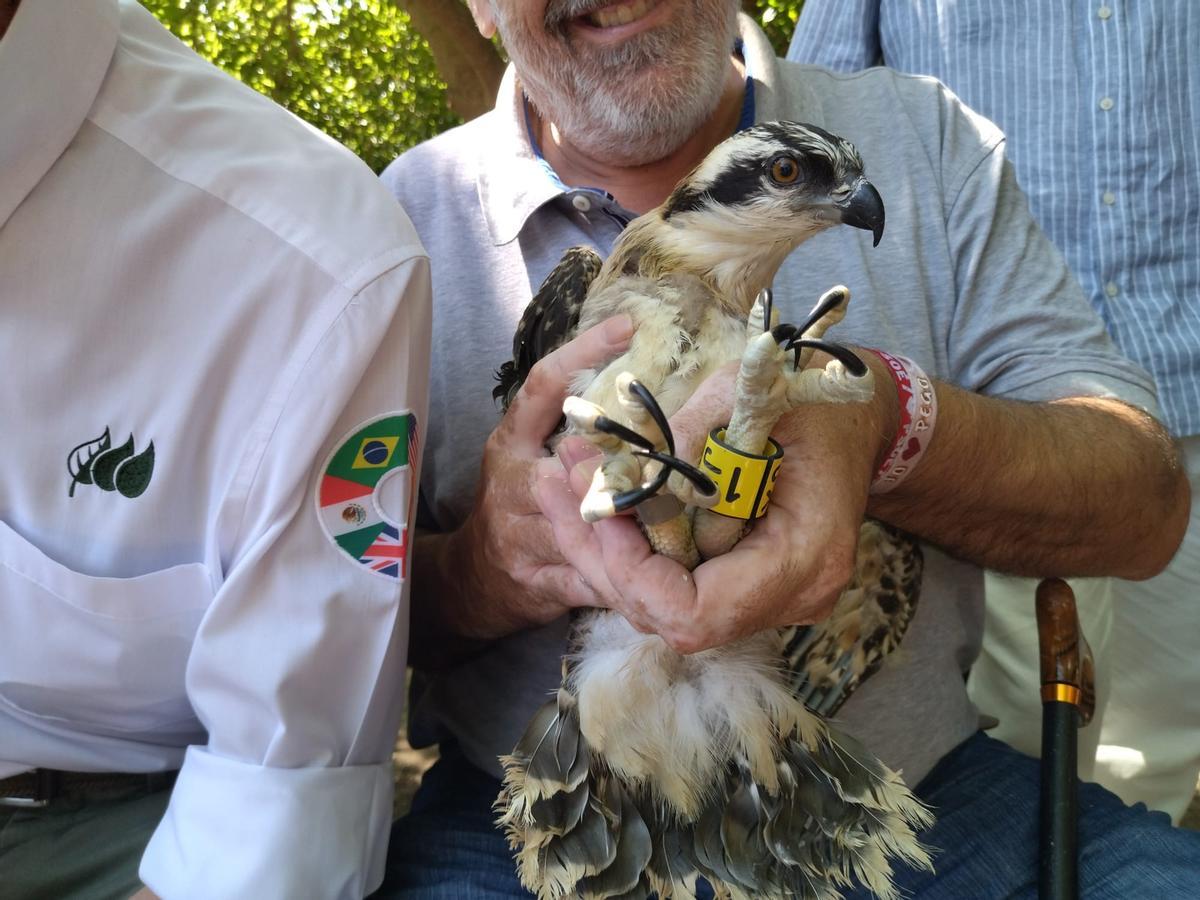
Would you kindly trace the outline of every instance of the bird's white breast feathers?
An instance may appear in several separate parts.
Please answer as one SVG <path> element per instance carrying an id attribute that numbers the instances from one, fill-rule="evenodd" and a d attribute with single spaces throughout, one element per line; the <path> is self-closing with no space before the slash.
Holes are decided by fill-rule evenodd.
<path id="1" fill-rule="evenodd" d="M 657 636 L 638 633 L 620 614 L 596 610 L 580 626 L 570 685 L 579 702 L 582 733 L 607 764 L 625 780 L 653 787 L 655 794 L 685 816 L 698 815 L 710 791 L 718 789 L 729 762 L 744 759 L 756 781 L 771 789 L 777 788 L 776 745 L 779 735 L 797 731 L 808 740 L 815 740 L 820 725 L 792 695 L 781 666 L 781 638 L 777 630 L 769 630 L 726 646 L 686 656 L 674 652 Z"/>
<path id="2" fill-rule="evenodd" d="M 668 417 L 678 410 L 705 378 L 730 361 L 741 359 L 746 343 L 745 319 L 732 316 L 713 302 L 710 292 L 698 278 L 684 275 L 652 279 L 626 276 L 589 299 L 587 315 L 580 325 L 581 330 L 614 314 L 628 313 L 637 327 L 629 349 L 600 371 L 587 370 L 577 374 L 571 391 L 615 414 L 621 409 L 614 384 L 619 373 L 632 372 L 653 394 Z"/>

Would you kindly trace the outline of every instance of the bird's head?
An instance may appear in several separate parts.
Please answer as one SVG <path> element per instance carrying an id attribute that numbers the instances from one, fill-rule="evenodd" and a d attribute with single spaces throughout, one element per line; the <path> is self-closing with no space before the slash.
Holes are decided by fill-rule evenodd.
<path id="1" fill-rule="evenodd" d="M 851 143 L 816 126 L 784 121 L 759 124 L 722 142 L 679 184 L 659 210 L 658 238 L 665 251 L 691 269 L 704 272 L 725 296 L 736 290 L 738 306 L 748 306 L 759 290 L 769 284 L 788 253 L 813 234 L 840 223 L 871 231 L 877 246 L 884 230 L 884 206 L 878 191 L 863 176 L 863 161 Z"/>

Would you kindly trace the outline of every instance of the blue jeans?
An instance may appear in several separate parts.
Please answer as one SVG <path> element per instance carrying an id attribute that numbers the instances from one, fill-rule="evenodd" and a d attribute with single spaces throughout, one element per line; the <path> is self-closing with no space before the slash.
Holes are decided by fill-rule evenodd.
<path id="1" fill-rule="evenodd" d="M 924 900 L 988 900 L 992 898 L 1037 898 L 1039 762 L 979 732 L 945 756 L 916 789 L 919 797 L 934 808 L 938 823 L 921 838 L 935 849 L 936 876 L 901 867 L 896 880 L 902 896 Z M 491 807 L 500 783 L 468 763 L 452 745 L 425 777 L 410 814 L 394 823 L 387 874 L 377 898 L 419 898 L 423 900 L 474 900 L 530 897 L 517 880 L 511 854 L 501 833 L 494 827 Z M 1167 815 L 1149 811 L 1141 804 L 1130 808 L 1098 784 L 1084 783 L 1079 788 L 1081 896 L 1087 900 L 1170 900 L 1200 897 L 1200 833 L 1171 828 Z M 848 899 L 865 900 L 871 896 L 865 891 L 846 894 Z"/>

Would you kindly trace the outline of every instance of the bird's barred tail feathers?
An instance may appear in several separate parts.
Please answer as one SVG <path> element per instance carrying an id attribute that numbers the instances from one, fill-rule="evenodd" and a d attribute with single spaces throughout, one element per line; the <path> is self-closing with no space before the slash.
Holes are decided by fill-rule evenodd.
<path id="1" fill-rule="evenodd" d="M 647 897 L 651 887 L 645 870 L 651 858 L 651 839 L 645 821 L 618 780 L 596 766 L 582 734 L 574 698 L 563 688 L 556 698 L 540 708 L 512 755 L 500 759 L 505 771 L 504 785 L 495 805 L 511 848 L 515 850 L 519 876 L 523 884 L 543 900 L 572 896 L 584 898 Z"/>
<path id="2" fill-rule="evenodd" d="M 564 688 L 539 711 L 511 756 L 503 758 L 506 779 L 495 808 L 516 856 L 521 882 L 540 898 L 642 898 L 656 892 L 660 898 L 693 898 L 697 874 L 710 880 L 719 896 L 734 898 L 804 898 L 838 900 L 842 889 L 862 884 L 884 900 L 895 900 L 891 866 L 896 860 L 917 868 L 932 869 L 928 850 L 917 840 L 917 832 L 932 824 L 932 816 L 900 779 L 855 741 L 821 725 L 816 738 L 793 731 L 777 748 L 778 786 L 770 791 L 750 775 L 749 766 L 734 760 L 699 816 L 687 822 L 643 785 L 623 783 L 591 752 L 581 731 L 576 699 Z"/>

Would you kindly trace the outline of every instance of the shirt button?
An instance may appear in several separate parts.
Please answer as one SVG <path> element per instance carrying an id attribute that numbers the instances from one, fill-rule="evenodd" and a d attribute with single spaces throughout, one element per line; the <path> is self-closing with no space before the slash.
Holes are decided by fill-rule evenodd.
<path id="1" fill-rule="evenodd" d="M 1099 104 L 1100 109 L 1107 111 L 1112 109 L 1114 105 L 1114 100 L 1110 97 L 1105 97 L 1100 99 Z"/>
<path id="2" fill-rule="evenodd" d="M 1114 282 L 1109 281 L 1105 286 L 1104 289 L 1106 295 L 1111 298 L 1114 298 L 1118 295 L 1119 291 L 1118 285 Z"/>
<path id="3" fill-rule="evenodd" d="M 1097 14 L 1101 20 L 1106 20 L 1110 18 L 1112 14 L 1112 9 L 1106 5 L 1098 7 Z"/>
<path id="4" fill-rule="evenodd" d="M 1102 200 L 1105 205 L 1114 205 L 1116 201 L 1116 197 L 1114 193 L 1110 191 L 1105 191 L 1102 196 Z"/>
<path id="5" fill-rule="evenodd" d="M 572 198 L 572 203 L 575 208 L 581 212 L 587 212 L 591 209 L 592 204 L 589 198 L 582 194 L 575 194 Z"/>

